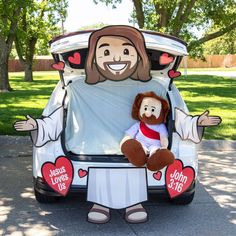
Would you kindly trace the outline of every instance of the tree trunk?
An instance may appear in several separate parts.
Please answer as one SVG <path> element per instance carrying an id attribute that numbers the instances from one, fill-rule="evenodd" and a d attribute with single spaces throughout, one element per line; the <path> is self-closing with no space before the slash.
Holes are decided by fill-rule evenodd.
<path id="1" fill-rule="evenodd" d="M 32 72 L 33 62 L 31 61 L 26 61 L 24 65 L 24 69 L 25 75 L 24 80 L 28 82 L 33 82 L 33 70 Z"/>
<path id="2" fill-rule="evenodd" d="M 140 29 L 144 28 L 144 15 L 142 1 L 140 0 L 133 0 L 134 5 L 136 12 L 136 17 L 138 22 L 139 28 L 142 28 Z"/>
<path id="3" fill-rule="evenodd" d="M 8 46 L 1 38 L 0 43 L 0 92 L 12 91 L 10 90 L 12 90 L 10 86 L 8 72 L 8 65 L 9 53 Z"/>
<path id="4" fill-rule="evenodd" d="M 31 38 L 30 38 L 26 45 L 25 66 L 25 81 L 32 82 L 33 80 L 33 61 L 35 50 L 35 46 L 37 42 L 37 38 L 33 37 Z"/>
<path id="5" fill-rule="evenodd" d="M 3 61 L 1 61 L 0 66 L 0 92 L 7 92 L 12 90 L 12 88 L 11 88 L 9 83 L 8 68 L 8 58 L 7 58 Z"/>

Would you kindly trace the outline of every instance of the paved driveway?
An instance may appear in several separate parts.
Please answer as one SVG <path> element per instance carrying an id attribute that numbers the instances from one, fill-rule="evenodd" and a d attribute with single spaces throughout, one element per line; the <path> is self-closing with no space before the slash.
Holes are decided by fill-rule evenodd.
<path id="1" fill-rule="evenodd" d="M 110 222 L 104 225 L 99 225 L 91 224 L 86 221 L 87 212 L 91 205 L 85 201 L 85 194 L 69 196 L 56 204 L 46 205 L 39 204 L 35 201 L 32 186 L 32 168 L 30 155 L 10 156 L 0 157 L 0 235 L 12 235 L 16 236 L 27 235 L 37 236 L 44 235 L 138 235 L 169 235 L 189 235 L 193 236 L 212 235 L 236 235 L 236 164 L 235 151 L 226 151 L 222 152 L 212 151 L 201 151 L 199 156 L 200 164 L 199 183 L 197 187 L 196 195 L 194 201 L 189 206 L 177 206 L 171 205 L 163 199 L 157 199 L 155 195 L 152 195 L 149 202 L 144 205 L 149 213 L 149 221 L 144 224 L 135 225 L 126 223 L 123 218 L 123 211 L 112 210 L 112 218 Z"/>

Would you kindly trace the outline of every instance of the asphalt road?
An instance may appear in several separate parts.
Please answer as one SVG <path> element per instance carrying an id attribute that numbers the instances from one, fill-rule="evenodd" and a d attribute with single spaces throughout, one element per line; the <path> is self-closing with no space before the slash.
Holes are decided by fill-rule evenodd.
<path id="1" fill-rule="evenodd" d="M 184 235 L 198 236 L 203 235 L 211 236 L 224 235 L 230 236 L 236 235 L 236 160 L 235 151 L 201 151 L 199 157 L 199 182 L 197 186 L 195 198 L 191 204 L 187 206 L 180 206 L 172 205 L 163 199 L 157 199 L 155 195 L 151 196 L 150 201 L 144 204 L 149 214 L 149 222 L 137 225 L 126 223 L 123 217 L 123 210 L 112 210 L 112 217 L 110 222 L 104 225 L 97 225 L 86 222 L 86 217 L 91 204 L 86 202 L 84 194 L 69 196 L 55 204 L 45 205 L 37 203 L 34 197 L 32 185 L 32 162 L 30 154 L 15 155 L 12 151 L 10 155 L 0 156 L 0 235 L 24 236 L 61 235 L 151 235 L 159 236 Z"/>

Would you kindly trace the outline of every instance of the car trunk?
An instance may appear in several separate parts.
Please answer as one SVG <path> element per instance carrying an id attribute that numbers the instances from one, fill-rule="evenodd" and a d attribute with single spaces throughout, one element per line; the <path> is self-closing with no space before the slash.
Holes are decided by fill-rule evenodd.
<path id="1" fill-rule="evenodd" d="M 70 156 L 95 156 L 100 157 L 109 155 L 110 156 L 121 155 L 119 144 L 127 129 L 136 122 L 131 116 L 131 111 L 133 102 L 136 95 L 141 92 L 153 91 L 160 96 L 167 99 L 167 90 L 159 83 L 157 79 L 153 79 L 148 82 L 142 82 L 129 79 L 127 80 L 117 82 L 113 81 L 107 81 L 94 85 L 89 85 L 84 82 L 84 77 L 82 76 L 74 80 L 67 88 L 68 103 L 66 111 L 65 124 L 63 143 L 64 148 Z"/>

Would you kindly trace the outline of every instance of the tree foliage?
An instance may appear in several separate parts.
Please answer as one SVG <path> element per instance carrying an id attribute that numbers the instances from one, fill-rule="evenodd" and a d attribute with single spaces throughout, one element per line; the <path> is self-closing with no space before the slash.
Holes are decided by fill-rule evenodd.
<path id="1" fill-rule="evenodd" d="M 36 44 L 43 46 L 48 42 L 51 38 L 59 33 L 58 22 L 65 20 L 66 14 L 67 0 L 31 0 L 30 4 L 23 10 L 21 15 L 16 33 L 15 44 L 18 56 L 25 69 L 25 81 L 32 81 L 33 79 L 32 72 L 33 60 L 36 50 L 39 49 Z M 41 48 L 41 49 L 45 50 L 45 47 Z"/>
<path id="2" fill-rule="evenodd" d="M 11 0 L 0 0 L 0 92 L 3 91 L 7 91 L 11 90 L 10 83 L 9 85 L 8 70 L 8 60 L 11 50 L 12 46 L 15 36 L 15 32 L 17 27 L 19 15 L 23 9 L 27 6 L 28 0 L 17 0 L 19 1 Z"/>
<path id="3" fill-rule="evenodd" d="M 236 0 L 132 0 L 134 7 L 134 11 L 132 15 L 133 19 L 139 26 L 141 28 L 153 30 L 170 34 L 183 39 L 189 44 L 189 50 L 193 55 L 198 56 L 202 54 L 202 45 L 206 42 L 219 37 L 235 29 L 236 27 Z M 95 3 L 101 2 L 114 7 L 123 2 L 122 0 L 94 0 Z M 213 26 L 216 30 L 210 33 L 209 31 Z"/>
<path id="4" fill-rule="evenodd" d="M 223 55 L 232 54 L 236 54 L 236 30 L 232 30 L 234 31 L 231 31 L 222 36 L 207 42 L 204 45 L 204 51 L 205 55 Z"/>

